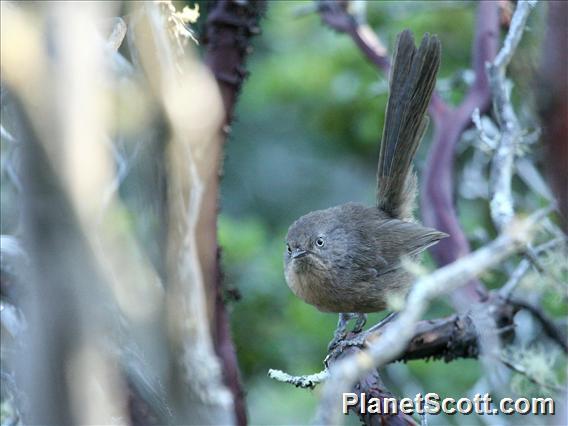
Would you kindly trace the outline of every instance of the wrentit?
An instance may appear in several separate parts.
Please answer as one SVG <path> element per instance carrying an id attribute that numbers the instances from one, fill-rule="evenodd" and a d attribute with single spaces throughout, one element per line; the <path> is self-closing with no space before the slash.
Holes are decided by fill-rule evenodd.
<path id="1" fill-rule="evenodd" d="M 389 97 L 378 164 L 377 207 L 368 207 L 354 202 L 308 213 L 296 220 L 288 230 L 284 260 L 286 282 L 294 294 L 323 312 L 355 313 L 359 314 L 384 310 L 390 297 L 396 294 L 405 295 L 414 278 L 401 264 L 401 256 L 416 260 L 419 254 L 448 235 L 433 229 L 424 227 L 414 221 L 412 211 L 416 196 L 416 179 L 412 167 L 412 161 L 428 123 L 426 112 L 435 84 L 440 61 L 440 42 L 436 36 L 425 35 L 417 50 L 410 30 L 405 30 L 398 36 L 393 65 L 391 70 Z"/>

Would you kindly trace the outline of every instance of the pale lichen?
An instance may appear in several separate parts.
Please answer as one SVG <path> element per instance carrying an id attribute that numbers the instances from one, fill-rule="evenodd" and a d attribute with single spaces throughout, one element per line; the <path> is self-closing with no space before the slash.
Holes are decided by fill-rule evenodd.
<path id="1" fill-rule="evenodd" d="M 170 38 L 178 47 L 178 48 L 182 54 L 183 52 L 188 40 L 191 40 L 198 45 L 198 41 L 189 25 L 196 23 L 200 15 L 199 9 L 199 5 L 197 4 L 192 8 L 186 5 L 181 11 L 178 11 L 171 0 L 156 0 L 160 8 L 160 10 L 166 20 L 168 34 Z"/>

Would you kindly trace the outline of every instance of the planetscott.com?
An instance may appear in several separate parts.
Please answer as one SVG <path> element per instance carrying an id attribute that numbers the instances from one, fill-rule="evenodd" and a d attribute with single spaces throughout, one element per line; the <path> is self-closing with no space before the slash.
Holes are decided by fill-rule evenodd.
<path id="1" fill-rule="evenodd" d="M 443 413 L 451 415 L 456 414 L 469 414 L 473 413 L 485 415 L 491 415 L 504 414 L 508 415 L 519 414 L 553 415 L 555 411 L 555 401 L 551 398 L 504 398 L 494 401 L 489 394 L 475 394 L 473 398 L 441 398 L 437 393 L 418 394 L 413 398 L 403 398 L 399 400 L 392 398 L 385 398 L 367 397 L 365 393 L 358 394 L 354 393 L 343 393 L 342 413 L 347 414 L 349 409 L 355 409 L 361 414 L 396 414 L 401 413 L 411 415 L 415 413 L 420 415 L 425 413 L 433 415 Z"/>

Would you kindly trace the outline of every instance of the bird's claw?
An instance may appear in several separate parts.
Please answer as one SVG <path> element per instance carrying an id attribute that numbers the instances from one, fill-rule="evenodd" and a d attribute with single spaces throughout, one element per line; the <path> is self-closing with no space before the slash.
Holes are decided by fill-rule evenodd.
<path id="1" fill-rule="evenodd" d="M 364 327 L 366 323 L 367 318 L 366 314 L 362 313 L 341 313 L 339 317 L 337 328 L 335 332 L 332 340 L 328 346 L 328 352 L 330 352 L 342 342 L 345 341 L 348 334 L 347 329 L 347 324 L 349 320 L 355 317 L 357 318 L 356 322 L 351 333 L 360 334 Z M 347 343 L 347 346 L 353 346 L 353 345 Z M 357 337 L 349 340 L 350 341 L 356 339 Z M 346 346 L 342 345 L 344 349 Z"/>

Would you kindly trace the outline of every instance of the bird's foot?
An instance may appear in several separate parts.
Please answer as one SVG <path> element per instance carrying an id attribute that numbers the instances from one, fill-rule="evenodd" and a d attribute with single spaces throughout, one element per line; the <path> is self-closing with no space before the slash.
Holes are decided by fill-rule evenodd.
<path id="1" fill-rule="evenodd" d="M 368 332 L 362 332 L 348 339 L 344 338 L 336 342 L 332 341 L 328 348 L 328 354 L 323 363 L 327 366 L 329 360 L 336 358 L 348 348 L 351 347 L 364 347 L 368 336 Z"/>
<path id="2" fill-rule="evenodd" d="M 354 346 L 361 347 L 365 346 L 366 341 L 369 336 L 385 326 L 393 320 L 398 315 L 397 311 L 389 314 L 380 322 L 363 333 L 362 331 L 367 319 L 366 314 L 361 313 L 355 314 L 340 314 L 340 319 L 333 339 L 328 346 L 329 356 L 337 355 L 348 347 Z M 346 323 L 355 316 L 358 318 L 352 331 L 355 335 L 347 339 L 347 332 Z"/>
<path id="3" fill-rule="evenodd" d="M 338 323 L 336 329 L 334 333 L 334 337 L 328 345 L 328 352 L 332 350 L 342 340 L 347 336 L 347 325 L 348 321 L 352 318 L 352 314 L 348 313 L 340 313 Z"/>
<path id="4" fill-rule="evenodd" d="M 364 313 L 358 313 L 354 314 L 357 318 L 356 322 L 353 329 L 352 328 L 352 332 L 358 334 L 359 332 L 360 334 L 363 329 L 367 321 L 367 315 Z"/>
<path id="5" fill-rule="evenodd" d="M 355 317 L 357 318 L 356 322 L 353 329 L 352 328 L 352 333 L 360 334 L 364 327 L 366 323 L 367 318 L 366 314 L 362 313 L 339 313 L 339 319 L 338 324 L 332 340 L 328 346 L 328 352 L 332 351 L 340 342 L 344 341 L 348 334 L 347 329 L 347 324 L 349 320 Z"/>

